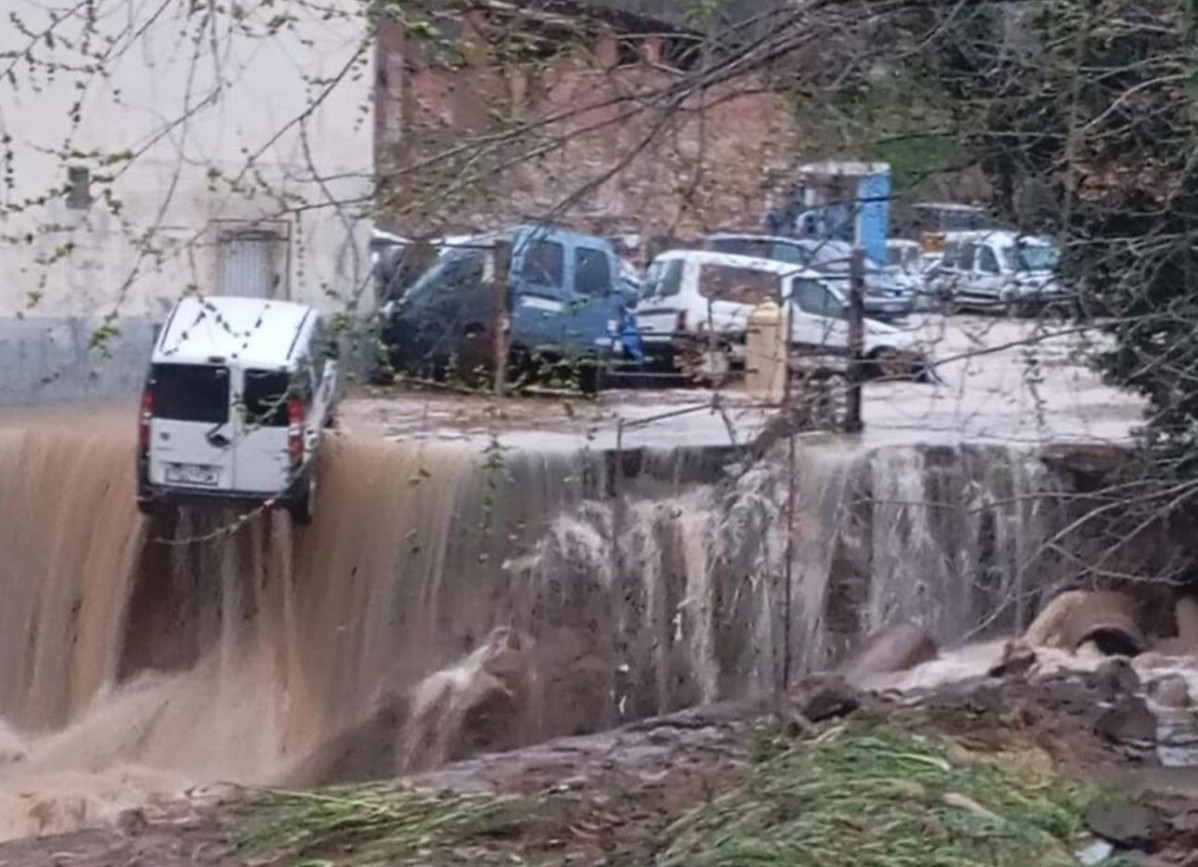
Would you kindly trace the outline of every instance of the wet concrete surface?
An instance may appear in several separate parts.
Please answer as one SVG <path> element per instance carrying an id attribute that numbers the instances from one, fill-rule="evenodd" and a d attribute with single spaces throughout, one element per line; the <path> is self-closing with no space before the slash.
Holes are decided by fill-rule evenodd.
<path id="1" fill-rule="evenodd" d="M 1101 341 L 1096 332 L 1073 325 L 1052 326 L 1032 320 L 1010 320 L 977 316 L 928 316 L 913 317 L 904 326 L 925 342 L 937 360 L 938 383 L 870 382 L 864 388 L 865 433 L 851 440 L 865 447 L 919 443 L 975 442 L 1036 445 L 1047 442 L 1125 443 L 1142 415 L 1142 402 L 1105 385 L 1082 356 Z M 754 438 L 774 410 L 734 385 L 716 393 L 701 388 L 605 392 L 593 400 L 563 396 L 508 399 L 500 402 L 477 396 L 431 391 L 418 392 L 364 388 L 343 406 L 342 417 L 346 428 L 392 439 L 462 442 L 482 449 L 495 440 L 514 449 L 613 449 L 618 443 L 626 448 L 744 444 Z"/>

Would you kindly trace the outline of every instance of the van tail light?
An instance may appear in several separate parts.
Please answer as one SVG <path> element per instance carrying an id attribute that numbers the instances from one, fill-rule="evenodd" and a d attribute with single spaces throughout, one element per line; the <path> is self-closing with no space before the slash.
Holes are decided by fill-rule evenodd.
<path id="1" fill-rule="evenodd" d="M 293 466 L 298 466 L 303 461 L 303 434 L 304 408 L 301 398 L 297 396 L 293 396 L 288 399 L 288 449 L 291 462 Z"/>
<path id="2" fill-rule="evenodd" d="M 141 401 L 138 436 L 139 446 L 143 453 L 148 452 L 150 445 L 150 435 L 151 421 L 153 414 L 153 391 L 147 386 L 143 391 Z"/>
<path id="3" fill-rule="evenodd" d="M 687 329 L 687 310 L 679 310 L 677 314 L 676 327 L 676 332 L 685 332 Z"/>

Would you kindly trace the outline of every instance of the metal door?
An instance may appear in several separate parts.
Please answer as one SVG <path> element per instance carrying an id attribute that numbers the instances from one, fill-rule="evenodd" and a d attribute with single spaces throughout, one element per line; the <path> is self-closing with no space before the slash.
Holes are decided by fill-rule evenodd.
<path id="1" fill-rule="evenodd" d="M 281 280 L 277 272 L 274 253 L 280 240 L 272 233 L 259 232 L 231 234 L 221 239 L 221 294 L 263 298 L 278 297 Z"/>

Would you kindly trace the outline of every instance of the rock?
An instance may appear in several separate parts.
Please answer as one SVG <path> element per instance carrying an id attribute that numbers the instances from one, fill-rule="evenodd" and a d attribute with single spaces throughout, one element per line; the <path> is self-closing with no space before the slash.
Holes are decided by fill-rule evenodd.
<path id="1" fill-rule="evenodd" d="M 804 720 L 813 723 L 850 714 L 860 707 L 861 697 L 857 690 L 842 678 L 834 675 L 808 677 L 800 681 L 792 691 L 789 702 L 790 713 L 800 715 Z"/>
<path id="2" fill-rule="evenodd" d="M 1093 675 L 1093 684 L 1106 700 L 1115 700 L 1123 696 L 1134 694 L 1140 691 L 1141 683 L 1139 675 L 1127 660 L 1122 658 L 1114 658 L 1104 663 L 1096 669 Z"/>
<path id="3" fill-rule="evenodd" d="M 1136 696 L 1125 696 L 1122 700 L 1104 711 L 1095 722 L 1095 727 L 1099 734 L 1113 742 L 1129 744 L 1153 743 L 1156 739 L 1157 721 L 1142 699 Z"/>
<path id="4" fill-rule="evenodd" d="M 1192 596 L 1184 596 L 1177 599 L 1174 606 L 1177 630 L 1175 645 L 1179 655 L 1198 654 L 1198 600 Z"/>
<path id="5" fill-rule="evenodd" d="M 1080 863 L 1086 867 L 1096 867 L 1110 858 L 1114 852 L 1114 846 L 1106 840 L 1098 840 L 1074 854 Z"/>
<path id="6" fill-rule="evenodd" d="M 858 683 L 871 675 L 892 673 L 905 670 L 937 657 L 938 645 L 925 631 L 910 623 L 899 623 L 884 627 L 867 637 L 860 647 L 839 670 L 843 677 L 851 683 Z"/>
<path id="7" fill-rule="evenodd" d="M 116 825 L 119 831 L 126 836 L 137 836 L 149 828 L 149 823 L 143 811 L 138 808 L 130 808 L 122 811 L 118 816 Z"/>
<path id="8" fill-rule="evenodd" d="M 1146 806 L 1122 799 L 1097 802 L 1086 810 L 1085 823 L 1093 834 L 1124 848 L 1152 851 L 1164 829 L 1162 823 L 1154 810 Z"/>
<path id="9" fill-rule="evenodd" d="M 1174 673 L 1165 675 L 1149 683 L 1148 688 L 1148 696 L 1157 704 L 1167 708 L 1182 709 L 1187 708 L 1190 703 L 1188 684 L 1184 676 Z"/>
<path id="10" fill-rule="evenodd" d="M 989 670 L 988 675 L 993 677 L 1019 676 L 1025 674 L 1037 662 L 1037 656 L 1034 650 L 1024 642 L 1019 640 L 1008 642 L 1004 648 L 1002 656 L 999 662 Z"/>

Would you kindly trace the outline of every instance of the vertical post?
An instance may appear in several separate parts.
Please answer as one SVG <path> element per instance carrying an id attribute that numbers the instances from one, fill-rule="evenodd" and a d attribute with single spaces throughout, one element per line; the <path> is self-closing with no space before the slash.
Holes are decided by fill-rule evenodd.
<path id="1" fill-rule="evenodd" d="M 783 625 L 783 642 L 782 699 L 789 690 L 792 664 L 793 572 L 795 517 L 797 498 L 796 481 L 797 461 L 794 425 L 788 425 L 789 431 L 787 466 L 787 516 L 784 558 Z M 792 386 L 790 325 L 793 320 L 794 291 L 792 290 L 785 302 L 782 325 L 785 335 L 783 342 L 785 372 L 784 377 L 782 414 L 792 413 Z M 785 707 L 782 701 L 779 707 Z"/>
<path id="2" fill-rule="evenodd" d="M 850 433 L 858 433 L 863 429 L 862 410 L 862 383 L 864 376 L 863 350 L 864 332 L 865 253 L 862 247 L 854 246 L 851 257 L 848 320 L 848 385 L 845 430 Z"/>
<path id="3" fill-rule="evenodd" d="M 509 322 L 508 299 L 508 275 L 510 264 L 510 247 L 506 239 L 497 239 L 494 246 L 494 311 L 493 315 L 494 339 L 494 389 L 497 396 L 503 396 L 506 385 L 506 369 L 508 361 L 508 336 Z"/>

